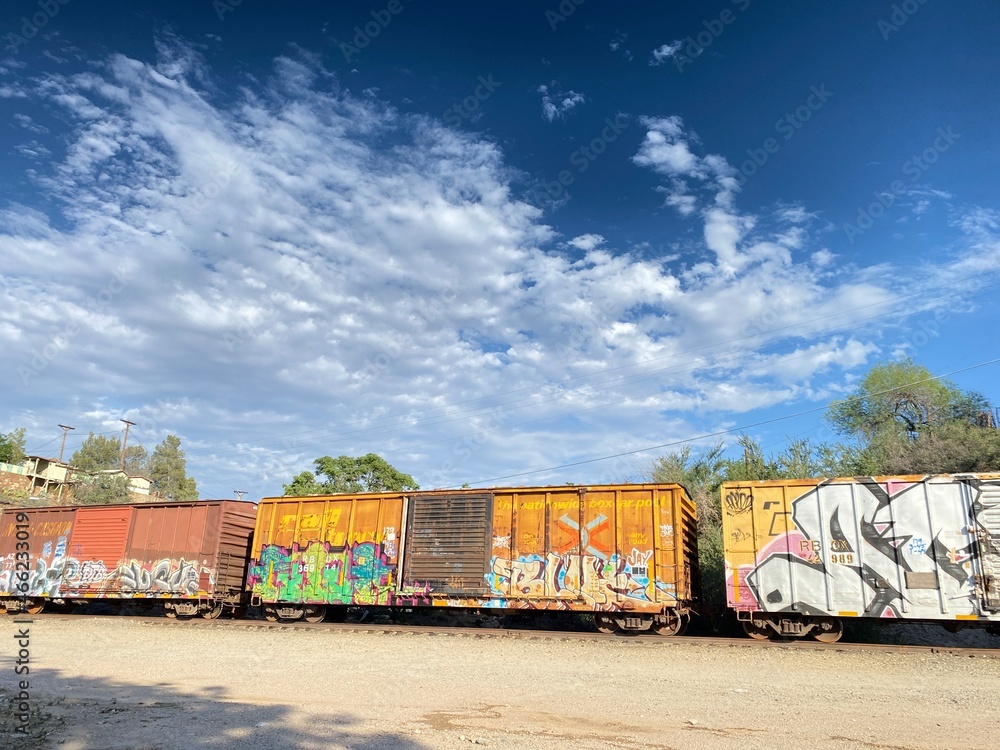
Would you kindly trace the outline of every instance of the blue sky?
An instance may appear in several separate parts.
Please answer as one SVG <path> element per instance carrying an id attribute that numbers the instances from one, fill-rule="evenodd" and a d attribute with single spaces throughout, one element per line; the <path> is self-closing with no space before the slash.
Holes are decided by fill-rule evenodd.
<path id="1" fill-rule="evenodd" d="M 549 483 L 639 480 L 662 445 L 743 426 L 774 451 L 791 435 L 828 440 L 817 409 L 847 392 L 876 361 L 909 356 L 940 374 L 993 359 L 1000 285 L 997 4 L 983 1 L 804 5 L 792 2 L 630 3 L 625 10 L 598 3 L 297 3 L 280 10 L 262 3 L 161 2 L 109 7 L 54 1 L 5 3 L 0 22 L 0 431 L 27 426 L 29 450 L 58 452 L 59 422 L 75 425 L 70 450 L 89 432 L 116 432 L 124 416 L 137 423 L 129 438 L 151 448 L 170 432 L 180 435 L 203 496 L 269 495 L 319 455 L 379 453 L 427 487 L 486 482 Z M 1000 401 L 994 364 L 956 374 L 955 382 Z"/>

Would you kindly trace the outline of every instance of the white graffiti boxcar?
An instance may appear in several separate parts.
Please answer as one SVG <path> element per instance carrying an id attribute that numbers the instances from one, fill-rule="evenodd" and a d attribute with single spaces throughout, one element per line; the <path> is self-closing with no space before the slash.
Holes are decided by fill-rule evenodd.
<path id="1" fill-rule="evenodd" d="M 721 490 L 728 602 L 751 637 L 766 638 L 774 634 L 833 642 L 841 638 L 844 617 L 937 621 L 952 629 L 976 624 L 1000 631 L 1000 474 L 952 475 L 790 480 L 726 483 Z"/>

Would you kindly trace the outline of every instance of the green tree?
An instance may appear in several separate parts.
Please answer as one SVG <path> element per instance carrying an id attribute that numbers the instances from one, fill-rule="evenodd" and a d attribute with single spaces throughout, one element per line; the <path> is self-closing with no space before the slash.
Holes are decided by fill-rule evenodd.
<path id="1" fill-rule="evenodd" d="M 74 452 L 70 460 L 70 465 L 83 471 L 92 472 L 119 468 L 121 455 L 121 440 L 117 435 L 105 436 L 90 432 L 78 450 Z"/>
<path id="2" fill-rule="evenodd" d="M 23 462 L 25 458 L 25 428 L 16 428 L 5 435 L 0 432 L 0 462 L 12 464 L 19 464 Z"/>
<path id="3" fill-rule="evenodd" d="M 977 426 L 959 418 L 941 425 L 925 429 L 911 442 L 894 446 L 887 453 L 883 473 L 894 474 L 919 474 L 1000 471 L 1000 429 Z"/>
<path id="4" fill-rule="evenodd" d="M 199 496 L 195 480 L 186 474 L 186 461 L 184 452 L 180 447 L 180 438 L 174 435 L 168 435 L 154 450 L 148 461 L 149 474 L 154 489 L 169 499 L 175 501 L 190 501 L 197 500 Z"/>
<path id="5" fill-rule="evenodd" d="M 283 485 L 285 495 L 290 496 L 298 496 L 324 494 L 324 486 L 316 480 L 316 476 L 311 471 L 303 471 L 294 477 L 291 483 L 287 485 Z"/>
<path id="6" fill-rule="evenodd" d="M 713 616 L 726 610 L 725 571 L 721 525 L 721 509 L 717 497 L 720 484 L 725 480 L 724 470 L 727 463 L 723 457 L 724 446 L 720 443 L 711 448 L 694 452 L 690 445 L 655 459 L 650 472 L 650 480 L 660 483 L 678 483 L 684 486 L 696 504 L 698 515 L 698 530 L 699 588 L 700 608 L 717 624 L 722 620 Z"/>
<path id="7" fill-rule="evenodd" d="M 973 421 L 990 406 L 982 395 L 972 392 L 964 392 L 948 380 L 936 379 L 926 368 L 908 359 L 900 362 L 879 363 L 872 367 L 864 377 L 855 391 L 846 399 L 831 403 L 825 418 L 838 432 L 870 442 L 914 436 L 922 430 L 956 419 Z"/>
<path id="8" fill-rule="evenodd" d="M 131 502 L 128 479 L 120 474 L 110 473 L 99 473 L 75 485 L 73 489 L 74 502 L 83 505 L 97 505 L 123 503 Z"/>
<path id="9" fill-rule="evenodd" d="M 124 458 L 124 470 L 129 476 L 146 475 L 149 470 L 149 454 L 143 446 L 126 446 Z"/>
<path id="10" fill-rule="evenodd" d="M 995 431 L 983 425 L 982 416 L 992 407 L 982 394 L 962 390 L 950 381 L 937 379 L 924 367 L 909 360 L 901 362 L 880 363 L 872 367 L 848 399 L 832 402 L 825 417 L 837 431 L 856 440 L 855 456 L 859 474 L 927 473 L 997 469 L 994 447 Z"/>
<path id="11" fill-rule="evenodd" d="M 285 495 L 329 494 L 340 493 L 387 492 L 420 489 L 411 475 L 400 472 L 381 457 L 373 453 L 359 457 L 351 457 L 344 455 L 334 458 L 326 456 L 314 460 L 315 472 L 304 471 L 294 477 L 291 483 L 284 486 Z"/>

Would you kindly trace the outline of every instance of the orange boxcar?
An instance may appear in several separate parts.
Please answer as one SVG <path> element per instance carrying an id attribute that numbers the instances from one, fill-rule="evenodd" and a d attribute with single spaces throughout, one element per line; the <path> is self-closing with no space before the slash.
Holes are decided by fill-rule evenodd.
<path id="1" fill-rule="evenodd" d="M 686 624 L 694 598 L 697 557 L 696 509 L 683 487 L 675 484 L 529 487 L 266 498 L 259 505 L 249 583 L 255 601 L 263 602 L 268 618 L 321 620 L 329 606 L 439 606 L 504 609 L 555 609 L 593 612 L 599 629 L 656 630 L 668 634 L 680 632 Z"/>

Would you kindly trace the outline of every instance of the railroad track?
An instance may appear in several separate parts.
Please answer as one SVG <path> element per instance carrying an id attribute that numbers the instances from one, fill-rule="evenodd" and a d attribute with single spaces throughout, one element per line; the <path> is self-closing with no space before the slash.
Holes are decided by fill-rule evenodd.
<path id="1" fill-rule="evenodd" d="M 349 622 L 339 623 L 273 622 L 255 619 L 174 619 L 153 616 L 120 618 L 116 615 L 42 614 L 31 618 L 34 622 L 124 619 L 146 625 L 174 628 L 298 631 L 327 631 L 392 635 L 415 635 L 475 638 L 483 639 L 506 638 L 537 640 L 610 640 L 649 647 L 704 646 L 739 648 L 801 650 L 831 652 L 869 652 L 949 655 L 967 658 L 985 658 L 1000 659 L 1000 649 L 842 642 L 826 644 L 808 640 L 756 640 L 738 637 L 684 636 L 665 636 L 654 634 L 613 634 L 568 630 L 539 630 L 492 627 L 476 627 Z"/>

